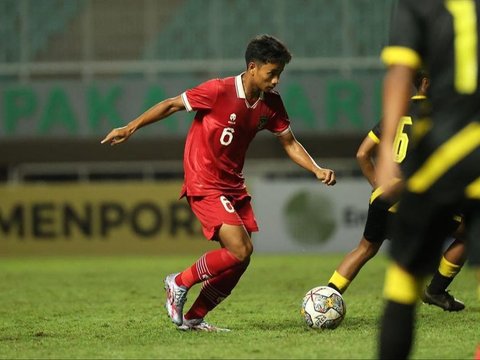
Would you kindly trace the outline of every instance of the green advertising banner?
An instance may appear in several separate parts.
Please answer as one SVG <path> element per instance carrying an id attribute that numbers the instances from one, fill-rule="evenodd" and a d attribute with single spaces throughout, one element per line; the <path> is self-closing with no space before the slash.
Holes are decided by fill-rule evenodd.
<path id="1" fill-rule="evenodd" d="M 153 84 L 142 80 L 103 81 L 99 83 L 86 84 L 80 81 L 33 81 L 23 85 L 15 83 L 2 83 L 0 90 L 0 138 L 65 137 L 99 137 L 112 128 L 123 125 L 156 103 L 168 97 L 174 96 L 208 79 L 200 76 L 174 76 L 170 75 Z M 381 80 L 378 75 L 361 75 L 347 78 L 310 74 L 294 74 L 286 74 L 278 89 L 282 96 L 296 133 L 363 133 L 368 130 L 379 120 Z M 163 122 L 161 126 L 155 126 L 141 136 L 163 135 L 168 136 L 176 135 L 182 136 L 187 132 L 193 115 L 184 112 L 176 114 Z"/>

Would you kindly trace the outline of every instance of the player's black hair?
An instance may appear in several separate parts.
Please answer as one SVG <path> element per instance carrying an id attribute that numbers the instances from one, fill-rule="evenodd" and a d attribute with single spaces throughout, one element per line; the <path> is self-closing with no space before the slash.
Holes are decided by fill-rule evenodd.
<path id="1" fill-rule="evenodd" d="M 428 72 L 424 69 L 418 69 L 416 73 L 413 80 L 415 88 L 418 90 L 419 90 L 422 84 L 423 77 L 424 78 L 429 78 L 429 76 Z"/>
<path id="2" fill-rule="evenodd" d="M 273 63 L 277 63 L 286 64 L 290 62 L 292 55 L 286 47 L 279 39 L 267 34 L 257 36 L 250 41 L 245 52 L 245 59 L 247 66 L 250 62 Z"/>

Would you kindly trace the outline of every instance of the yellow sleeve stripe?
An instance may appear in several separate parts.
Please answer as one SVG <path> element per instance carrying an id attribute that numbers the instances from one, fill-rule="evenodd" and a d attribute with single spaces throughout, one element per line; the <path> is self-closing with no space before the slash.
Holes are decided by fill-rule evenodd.
<path id="1" fill-rule="evenodd" d="M 385 279 L 384 292 L 384 297 L 389 300 L 402 304 L 410 305 L 415 304 L 420 297 L 421 291 L 423 287 L 423 280 L 417 279 L 412 275 L 400 267 L 396 264 L 391 264 L 387 270 Z"/>
<path id="2" fill-rule="evenodd" d="M 384 63 L 388 66 L 393 65 L 403 65 L 408 66 L 414 69 L 420 68 L 421 63 L 421 59 L 418 53 L 410 48 L 398 46 L 388 46 L 383 49 L 381 54 L 381 58 Z"/>
<path id="3" fill-rule="evenodd" d="M 381 187 L 379 187 L 373 191 L 370 197 L 370 204 L 372 204 L 376 198 L 377 198 L 383 194 L 384 192 L 383 188 Z"/>
<path id="4" fill-rule="evenodd" d="M 438 148 L 408 180 L 407 185 L 409 190 L 416 193 L 420 193 L 424 192 L 442 176 L 446 172 L 459 161 L 469 154 L 480 145 L 480 124 L 476 123 L 471 123 L 465 127 Z M 479 197 L 480 187 L 474 183 L 466 189 L 468 197 L 475 197 L 475 193 Z"/>
<path id="5" fill-rule="evenodd" d="M 477 199 L 480 200 L 480 177 L 478 177 L 475 181 L 468 185 L 465 191 L 467 198 Z"/>
<path id="6" fill-rule="evenodd" d="M 372 139 L 376 144 L 379 144 L 380 143 L 380 139 L 377 136 L 373 131 L 371 131 L 368 133 L 368 137 Z"/>

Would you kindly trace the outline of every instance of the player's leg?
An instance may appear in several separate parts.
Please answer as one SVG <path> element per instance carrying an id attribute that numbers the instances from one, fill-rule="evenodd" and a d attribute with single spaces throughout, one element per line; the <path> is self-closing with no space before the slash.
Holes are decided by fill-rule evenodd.
<path id="1" fill-rule="evenodd" d="M 188 320 L 195 319 L 202 319 L 211 311 L 229 296 L 241 277 L 248 267 L 249 261 L 245 262 L 227 270 L 217 276 L 202 283 L 202 288 L 199 295 L 193 304 L 190 310 L 185 314 L 184 318 Z"/>
<path id="2" fill-rule="evenodd" d="M 228 269 L 217 276 L 207 280 L 202 283 L 202 288 L 198 297 L 190 309 L 185 315 L 185 319 L 191 320 L 205 317 L 209 311 L 213 310 L 219 303 L 229 296 L 248 266 L 250 261 L 250 256 L 254 248 L 251 243 L 250 236 L 243 227 L 235 226 L 224 224 L 221 228 L 219 234 L 221 240 L 222 248 L 230 248 L 238 257 L 242 257 L 244 260 L 235 266 Z"/>
<path id="3" fill-rule="evenodd" d="M 381 246 L 382 242 L 371 242 L 362 237 L 357 247 L 347 254 L 334 272 L 329 280 L 328 285 L 343 294 L 365 264 L 376 255 Z"/>
<path id="4" fill-rule="evenodd" d="M 242 220 L 235 210 L 232 204 L 223 196 L 214 196 L 210 197 L 191 197 L 187 199 L 193 211 L 200 220 L 204 234 L 209 240 L 217 240 L 221 233 L 228 232 L 232 237 L 230 244 L 219 249 L 207 252 L 192 265 L 178 274 L 170 274 L 165 280 L 165 288 L 167 292 L 166 308 L 169 316 L 174 323 L 180 326 L 183 322 L 183 307 L 186 301 L 186 296 L 189 288 L 196 284 L 215 277 L 227 270 L 248 261 L 250 255 L 253 248 L 250 238 L 243 225 Z M 236 229 L 229 231 L 225 230 L 224 222 L 235 224 L 226 226 Z"/>
<path id="5" fill-rule="evenodd" d="M 457 299 L 446 290 L 455 277 L 461 269 L 466 259 L 464 236 L 465 227 L 460 218 L 452 220 L 452 226 L 456 229 L 453 234 L 454 240 L 444 253 L 440 261 L 440 264 L 430 283 L 424 291 L 422 299 L 425 303 L 437 306 L 447 311 L 458 311 L 462 310 L 466 307 L 463 302 Z"/>
<path id="6" fill-rule="evenodd" d="M 221 248 L 206 253 L 193 265 L 179 274 L 176 278 L 178 284 L 189 288 L 195 284 L 214 277 L 230 268 L 248 260 L 249 257 L 253 250 L 253 246 L 249 234 L 245 228 L 244 220 L 236 207 L 244 205 L 238 200 L 239 206 L 234 198 L 230 200 L 223 196 L 217 196 L 203 197 L 199 198 L 195 197 L 188 198 L 191 208 L 199 219 L 202 225 L 203 232 L 207 239 L 221 242 Z M 253 222 L 247 225 L 252 228 L 248 231 L 257 231 L 258 229 L 254 217 Z M 247 205 L 250 206 L 249 197 L 247 197 Z"/>
<path id="7" fill-rule="evenodd" d="M 368 213 L 363 236 L 356 248 L 346 255 L 329 280 L 328 285 L 343 294 L 365 264 L 376 255 L 386 237 L 387 221 L 389 217 L 388 207 L 382 199 L 377 199 L 369 205 Z"/>
<path id="8" fill-rule="evenodd" d="M 435 259 L 440 258 L 442 243 L 446 236 L 446 224 L 451 217 L 451 210 L 440 209 L 433 201 L 417 194 L 406 192 L 402 197 L 398 211 L 395 217 L 392 239 L 391 253 L 394 261 L 387 271 L 385 279 L 384 295 L 386 302 L 381 323 L 379 355 L 380 359 L 406 358 L 410 352 L 412 343 L 416 304 L 420 298 L 424 277 L 435 269 L 439 263 Z"/>
<path id="9" fill-rule="evenodd" d="M 475 265 L 476 270 L 477 288 L 477 297 L 480 301 L 480 265 Z M 479 343 L 476 350 L 474 359 L 476 360 L 480 360 L 480 343 Z"/>
<path id="10" fill-rule="evenodd" d="M 468 263 L 467 264 L 475 271 L 475 275 L 477 282 L 477 296 L 480 301 L 480 227 L 480 191 L 477 195 L 478 200 L 471 203 L 471 208 L 469 208 L 465 218 L 466 228 L 466 239 Z M 480 343 L 478 343 L 474 356 L 475 360 L 480 360 Z"/>
<path id="11" fill-rule="evenodd" d="M 477 284 L 477 296 L 480 301 L 480 265 L 476 265 L 474 266 L 476 270 L 475 272 L 476 274 Z M 478 343 L 477 346 L 474 357 L 475 360 L 480 360 L 480 343 Z"/>
<path id="12" fill-rule="evenodd" d="M 226 207 L 230 211 L 233 209 L 243 225 L 234 225 L 223 223 L 217 232 L 215 237 L 220 243 L 223 249 L 227 250 L 240 260 L 240 263 L 224 271 L 220 274 L 204 281 L 199 295 L 188 312 L 185 314 L 184 323 L 181 328 L 183 330 L 192 330 L 220 331 L 224 330 L 208 324 L 202 319 L 222 301 L 229 296 L 248 266 L 250 261 L 250 256 L 253 251 L 253 245 L 251 239 L 251 231 L 258 231 L 258 228 L 250 201 L 250 196 L 241 195 L 243 196 L 231 196 L 229 202 L 233 207 Z M 230 218 L 225 218 L 224 222 L 235 223 L 234 219 Z M 197 324 L 201 324 L 201 328 L 198 328 Z"/>
<path id="13" fill-rule="evenodd" d="M 413 326 L 415 319 L 415 307 L 421 287 L 421 282 L 416 278 L 397 264 L 393 263 L 388 269 L 386 274 L 385 281 L 384 295 L 386 299 L 381 323 L 379 351 L 379 359 L 406 359 L 410 351 L 413 338 Z"/>
<path id="14" fill-rule="evenodd" d="M 183 321 L 183 307 L 185 303 L 188 290 L 195 284 L 214 277 L 237 265 L 242 263 L 245 259 L 241 260 L 225 248 L 222 248 L 217 250 L 213 250 L 206 253 L 187 269 L 177 274 L 168 275 L 165 280 L 165 287 L 167 291 L 167 296 L 166 307 L 171 320 L 177 325 L 181 325 Z"/>
<path id="15" fill-rule="evenodd" d="M 204 320 L 205 316 L 229 296 L 250 263 L 250 256 L 253 250 L 250 238 L 250 234 L 246 234 L 243 227 L 234 226 L 225 224 L 221 228 L 219 233 L 220 241 L 223 247 L 228 248 L 238 256 L 244 259 L 241 263 L 223 272 L 217 276 L 203 282 L 201 290 L 197 298 L 192 305 L 190 309 L 186 312 L 181 330 L 188 330 L 192 329 L 192 325 L 203 323 L 201 330 L 214 331 L 223 331 L 227 329 L 218 328 L 205 322 Z"/>

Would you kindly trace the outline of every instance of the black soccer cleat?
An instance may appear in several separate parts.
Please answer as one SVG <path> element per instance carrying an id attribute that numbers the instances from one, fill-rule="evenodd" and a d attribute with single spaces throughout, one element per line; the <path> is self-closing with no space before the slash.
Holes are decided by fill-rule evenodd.
<path id="1" fill-rule="evenodd" d="M 463 302 L 455 298 L 447 291 L 445 291 L 439 294 L 432 294 L 428 292 L 428 288 L 426 288 L 423 293 L 422 297 L 422 301 L 427 304 L 437 306 L 441 308 L 445 311 L 449 311 L 451 312 L 464 310 L 465 306 Z"/>

